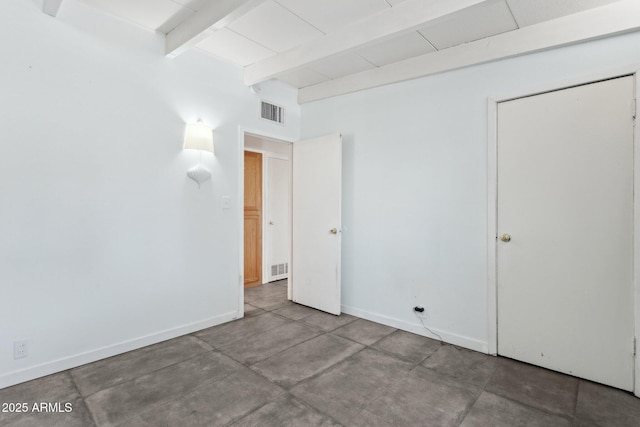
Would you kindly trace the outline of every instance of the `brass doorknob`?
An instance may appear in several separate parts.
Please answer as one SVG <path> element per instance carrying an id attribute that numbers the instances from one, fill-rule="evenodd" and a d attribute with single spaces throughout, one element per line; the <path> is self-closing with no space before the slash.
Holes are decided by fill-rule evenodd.
<path id="1" fill-rule="evenodd" d="M 509 234 L 505 233 L 501 235 L 500 238 L 503 242 L 509 242 L 511 240 L 511 236 Z"/>
<path id="2" fill-rule="evenodd" d="M 331 234 L 337 234 L 338 231 L 337 228 L 332 228 L 330 231 Z"/>

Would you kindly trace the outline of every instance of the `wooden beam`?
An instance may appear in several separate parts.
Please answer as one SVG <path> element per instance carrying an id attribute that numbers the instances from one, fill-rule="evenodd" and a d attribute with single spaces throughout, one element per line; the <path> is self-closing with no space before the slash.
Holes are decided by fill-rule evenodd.
<path id="1" fill-rule="evenodd" d="M 407 0 L 395 6 L 384 10 L 366 19 L 359 21 L 297 47 L 257 62 L 246 67 L 244 73 L 244 84 L 251 85 L 262 82 L 277 76 L 303 67 L 323 58 L 355 49 L 362 46 L 416 30 L 429 22 L 433 22 L 459 11 L 492 0 Z"/>
<path id="2" fill-rule="evenodd" d="M 298 93 L 298 102 L 301 104 L 354 92 L 440 73 L 464 67 L 545 50 L 553 48 L 640 30 L 640 2 L 636 0 L 622 0 L 614 3 L 487 38 L 431 53 L 300 89 Z"/>
<path id="3" fill-rule="evenodd" d="M 51 16 L 56 17 L 62 2 L 62 0 L 43 0 L 43 12 Z"/>
<path id="4" fill-rule="evenodd" d="M 181 23 L 167 34 L 165 40 L 165 51 L 168 56 L 174 57 L 192 47 L 210 35 L 212 31 L 218 30 L 224 27 L 237 18 L 243 15 L 263 2 L 265 0 L 210 0 L 204 4 L 204 6 L 193 15 Z"/>

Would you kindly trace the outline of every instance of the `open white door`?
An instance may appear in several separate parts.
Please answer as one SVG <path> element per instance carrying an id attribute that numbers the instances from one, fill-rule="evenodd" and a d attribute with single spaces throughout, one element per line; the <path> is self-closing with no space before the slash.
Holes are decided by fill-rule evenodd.
<path id="1" fill-rule="evenodd" d="M 337 315 L 341 313 L 341 274 L 340 270 L 341 250 L 341 219 L 342 139 L 338 133 L 309 140 L 293 143 L 292 172 L 292 247 L 290 279 L 292 283 L 292 298 L 294 302 Z"/>

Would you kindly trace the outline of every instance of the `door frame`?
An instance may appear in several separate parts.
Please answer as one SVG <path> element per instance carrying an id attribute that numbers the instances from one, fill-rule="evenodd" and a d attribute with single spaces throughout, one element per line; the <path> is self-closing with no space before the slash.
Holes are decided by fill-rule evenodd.
<path id="1" fill-rule="evenodd" d="M 515 93 L 489 97 L 487 106 L 488 114 L 487 186 L 488 190 L 487 212 L 487 295 L 488 323 L 487 327 L 488 335 L 487 339 L 489 354 L 497 355 L 498 346 L 497 291 L 497 183 L 498 164 L 497 159 L 498 135 L 497 124 L 499 103 L 525 97 L 533 96 L 545 93 L 630 75 L 634 77 L 635 85 L 635 100 L 640 99 L 640 64 L 635 64 L 630 66 L 574 78 L 533 88 Z M 634 258 L 633 273 L 634 295 L 634 313 L 635 317 L 634 332 L 637 342 L 640 329 L 640 255 L 640 208 L 640 132 L 634 129 L 634 179 L 633 248 Z M 636 354 L 634 366 L 634 394 L 640 398 L 640 357 Z M 634 343 L 629 343 L 631 349 Z"/>
<path id="2" fill-rule="evenodd" d="M 238 179 L 238 191 L 237 195 L 238 205 L 237 224 L 239 233 L 238 252 L 239 267 L 238 274 L 238 281 L 236 288 L 238 292 L 237 299 L 238 303 L 237 316 L 238 319 L 244 317 L 244 208 L 244 166 L 245 136 L 249 134 L 271 140 L 280 141 L 289 145 L 289 157 L 291 159 L 292 147 L 295 140 L 285 136 L 274 134 L 270 134 L 264 131 L 242 126 L 238 126 Z M 291 299 L 291 268 L 289 268 L 288 293 L 288 299 Z M 265 184 L 263 179 L 263 213 L 264 215 L 265 197 L 264 188 Z M 291 207 L 291 178 L 289 185 L 289 202 Z M 263 226 L 263 268 L 264 266 L 264 247 L 265 243 Z M 288 262 L 291 267 L 291 250 L 290 248 Z M 259 150 L 250 149 L 246 151 L 263 152 Z M 291 177 L 291 161 L 289 164 L 289 172 Z M 291 214 L 288 227 L 291 228 Z M 264 165 L 264 155 L 263 157 L 263 167 Z"/>

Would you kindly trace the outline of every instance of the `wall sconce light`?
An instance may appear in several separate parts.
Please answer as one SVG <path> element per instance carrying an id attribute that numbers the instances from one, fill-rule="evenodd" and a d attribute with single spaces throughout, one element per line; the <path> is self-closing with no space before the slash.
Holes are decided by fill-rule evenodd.
<path id="1" fill-rule="evenodd" d="M 193 123 L 187 124 L 185 134 L 184 145 L 184 149 L 192 149 L 214 153 L 213 140 L 213 133 L 212 129 L 202 123 L 202 119 L 198 119 L 197 123 Z M 211 177 L 211 172 L 206 168 L 200 163 L 187 171 L 187 175 L 192 179 L 198 183 L 198 187 Z M 200 161 L 202 155 L 200 152 Z"/>

